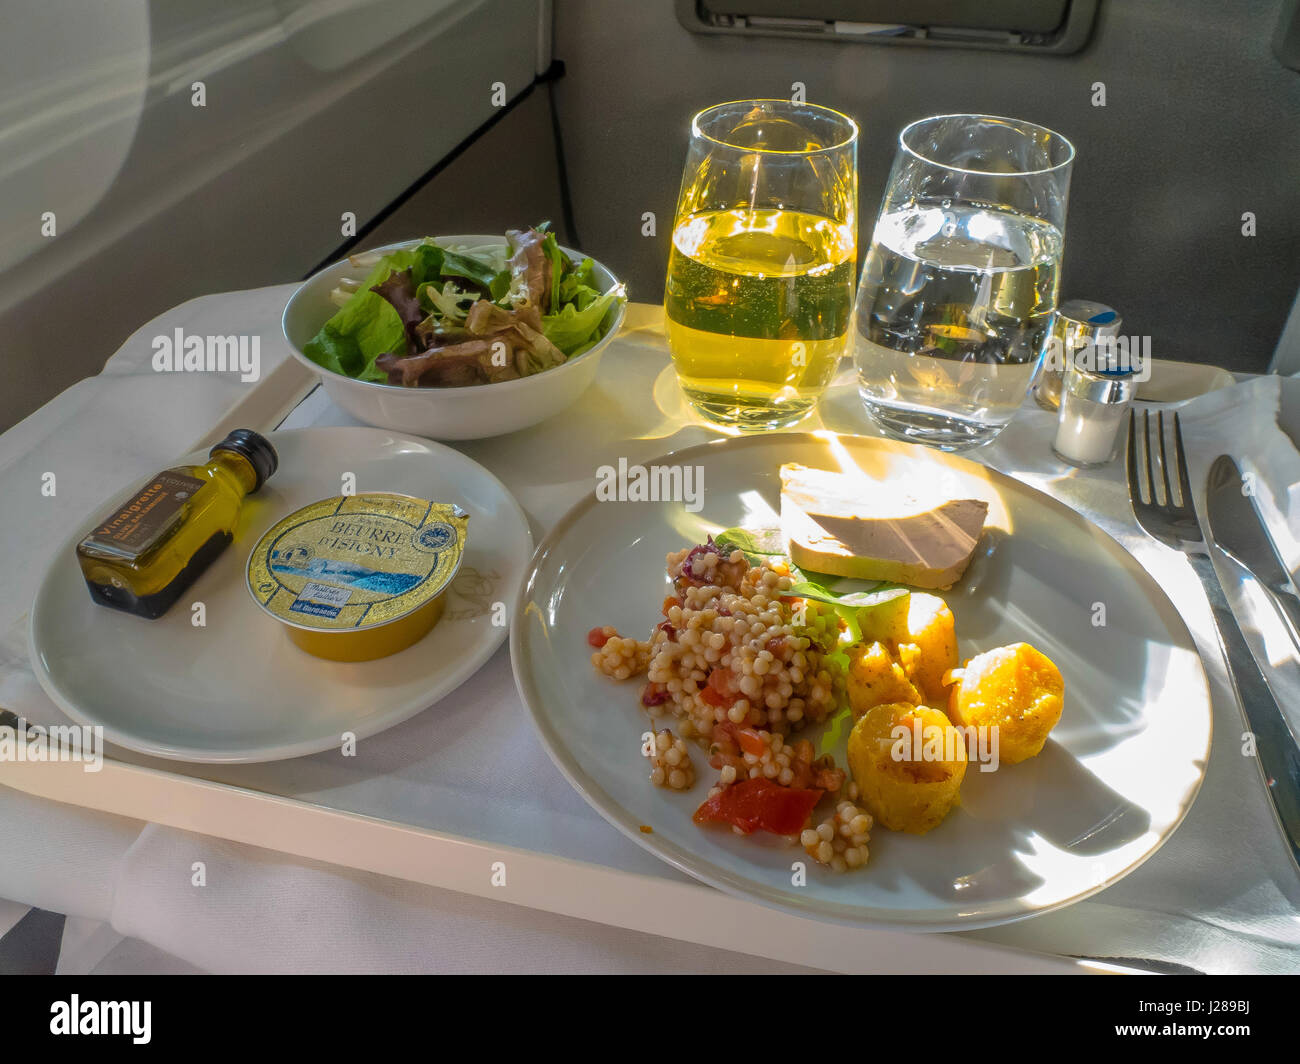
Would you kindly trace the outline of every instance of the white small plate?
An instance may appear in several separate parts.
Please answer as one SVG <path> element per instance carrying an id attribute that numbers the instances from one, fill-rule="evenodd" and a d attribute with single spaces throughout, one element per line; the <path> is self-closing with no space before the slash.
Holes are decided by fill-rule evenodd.
<path id="1" fill-rule="evenodd" d="M 471 676 L 502 643 L 508 630 L 493 603 L 512 603 L 533 548 L 526 516 L 506 488 L 486 469 L 446 446 L 373 428 L 307 428 L 270 434 L 281 460 L 276 474 L 245 502 L 235 540 L 163 617 L 151 621 L 92 603 L 73 552 L 85 529 L 69 540 L 44 578 L 31 612 L 29 639 L 34 670 L 47 694 L 76 723 L 103 726 L 106 741 L 152 756 L 195 762 L 258 762 L 297 757 L 340 746 L 344 732 L 363 739 L 405 720 L 440 700 Z M 288 512 L 343 491 L 345 474 L 354 475 L 356 492 L 392 492 L 459 504 L 470 513 L 464 565 L 450 589 L 445 616 L 427 637 L 395 655 L 367 662 L 345 663 L 317 659 L 293 645 L 282 625 L 259 610 L 246 589 L 245 570 L 249 553 L 263 533 Z M 203 602 L 207 626 L 193 626 L 193 603 Z M 197 452 L 170 464 L 202 463 L 207 453 Z"/>
<path id="2" fill-rule="evenodd" d="M 1006 475 L 920 446 L 826 433 L 774 434 L 706 443 L 646 464 L 702 469 L 703 509 L 692 514 L 680 503 L 599 502 L 590 495 L 561 520 L 539 549 L 516 609 L 510 649 L 517 683 L 554 762 L 598 812 L 640 845 L 706 883 L 796 914 L 855 924 L 939 931 L 995 925 L 1057 908 L 1103 889 L 1139 865 L 1168 838 L 1188 810 L 1204 775 L 1211 741 L 1210 699 L 1201 663 L 1188 630 L 1158 585 L 1115 540 L 1066 506 Z M 973 763 L 962 786 L 962 803 L 938 828 L 920 837 L 873 828 L 868 867 L 837 875 L 775 836 L 738 837 L 724 828 L 696 825 L 690 818 L 717 777 L 701 747 L 691 744 L 697 784 L 685 795 L 653 787 L 639 746 L 653 719 L 639 708 L 640 680 L 617 684 L 594 671 L 585 637 L 590 628 L 608 624 L 628 636 L 647 638 L 668 588 L 664 556 L 729 526 L 770 527 L 777 523 L 782 462 L 827 469 L 858 468 L 876 478 L 928 483 L 952 497 L 981 497 L 991 504 L 985 536 L 965 578 L 945 596 L 955 616 L 961 658 L 1021 640 L 1035 645 L 1058 664 L 1067 683 L 1063 717 L 1040 756 L 984 774 Z M 806 883 L 800 884 L 796 861 L 806 865 Z M 843 743 L 835 756 L 845 766 Z"/>

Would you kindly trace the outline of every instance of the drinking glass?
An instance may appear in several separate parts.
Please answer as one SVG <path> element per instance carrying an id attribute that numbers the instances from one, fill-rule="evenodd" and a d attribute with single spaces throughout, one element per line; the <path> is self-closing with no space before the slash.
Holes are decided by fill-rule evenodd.
<path id="1" fill-rule="evenodd" d="M 860 393 L 872 421 L 888 436 L 956 451 L 993 440 L 1015 414 L 1032 382 L 1057 301 L 1073 146 L 1061 135 L 1031 122 L 985 115 L 945 115 L 918 120 L 903 131 L 864 267 L 856 307 L 855 354 Z"/>
<path id="2" fill-rule="evenodd" d="M 665 295 L 666 331 L 679 380 L 690 402 L 706 421 L 749 432 L 794 424 L 810 412 L 835 371 L 849 335 L 856 261 L 857 126 L 850 118 L 827 108 L 784 100 L 749 100 L 715 105 L 695 115 L 673 229 Z"/>

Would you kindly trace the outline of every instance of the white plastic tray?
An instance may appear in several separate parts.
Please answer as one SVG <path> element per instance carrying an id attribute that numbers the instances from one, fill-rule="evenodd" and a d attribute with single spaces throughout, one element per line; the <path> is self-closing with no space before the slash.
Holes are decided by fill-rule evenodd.
<path id="1" fill-rule="evenodd" d="M 208 766 L 156 761 L 111 748 L 100 773 L 89 774 L 76 764 L 0 763 L 0 782 L 39 796 L 310 858 L 622 927 L 835 971 L 1055 973 L 1118 970 L 1112 965 L 1020 951 L 979 939 L 978 933 L 923 935 L 849 928 L 792 916 L 736 899 L 691 880 L 625 840 L 582 802 L 545 757 L 514 691 L 505 647 L 459 691 L 413 720 L 366 742 L 351 762 L 330 754 L 262 765 Z M 458 445 L 504 480 L 530 515 L 537 538 L 590 486 L 590 475 L 565 474 L 557 455 L 574 447 L 572 420 L 500 439 Z M 642 381 L 634 358 L 611 391 L 608 376 L 597 382 L 579 405 L 602 404 L 600 418 L 617 427 L 620 403 L 659 401 L 672 445 L 650 435 L 623 442 L 614 428 L 571 464 L 586 469 L 624 453 L 632 462 L 691 441 L 665 399 L 662 355 L 647 353 Z M 288 428 L 353 423 L 327 399 L 305 370 L 290 362 L 278 367 L 238 408 L 196 442 L 210 442 L 234 427 Z M 638 344 L 636 322 L 619 344 Z"/>

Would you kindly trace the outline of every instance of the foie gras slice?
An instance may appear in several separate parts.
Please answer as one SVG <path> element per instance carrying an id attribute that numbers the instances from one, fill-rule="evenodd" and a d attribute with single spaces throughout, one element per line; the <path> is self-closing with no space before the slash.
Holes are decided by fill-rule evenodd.
<path id="1" fill-rule="evenodd" d="M 860 579 L 889 581 L 929 589 L 948 588 L 965 573 L 987 517 L 988 503 L 978 499 L 924 499 L 892 482 L 873 480 L 865 476 L 818 470 L 795 464 L 782 465 L 781 519 L 793 562 L 800 567 L 823 573 Z"/>

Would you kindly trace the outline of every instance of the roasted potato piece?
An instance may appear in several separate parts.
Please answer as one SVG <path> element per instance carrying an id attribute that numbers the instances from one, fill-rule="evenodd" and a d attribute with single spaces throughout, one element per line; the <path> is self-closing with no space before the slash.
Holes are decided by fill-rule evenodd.
<path id="1" fill-rule="evenodd" d="M 1002 762 L 1014 764 L 1038 754 L 1062 714 L 1065 682 L 1055 664 L 1035 648 L 1024 642 L 984 652 L 973 658 L 961 670 L 954 670 L 948 715 L 956 725 L 997 728 L 999 758 Z"/>
<path id="2" fill-rule="evenodd" d="M 878 641 L 856 645 L 851 649 L 847 685 L 849 698 L 855 720 L 859 719 L 875 706 L 888 703 L 920 704 L 925 700 L 894 658 L 886 645 Z"/>
<path id="3" fill-rule="evenodd" d="M 848 764 L 859 790 L 859 802 L 883 827 L 920 835 L 937 826 L 959 801 L 960 787 L 967 768 L 966 741 L 939 709 L 902 703 L 875 705 L 857 723 L 849 736 L 847 751 Z"/>
<path id="4" fill-rule="evenodd" d="M 864 641 L 868 643 L 878 641 L 891 646 L 908 638 L 908 619 L 911 598 L 921 593 L 913 592 L 892 598 L 859 612 L 858 617 Z"/>
<path id="5" fill-rule="evenodd" d="M 958 663 L 954 616 L 944 600 L 936 595 L 912 591 L 906 600 L 906 612 L 902 611 L 903 599 L 897 600 L 898 608 L 877 608 L 862 616 L 864 641 L 881 641 L 891 650 L 907 677 L 921 692 L 922 701 L 941 706 L 946 702 L 948 691 L 943 676 Z"/>

